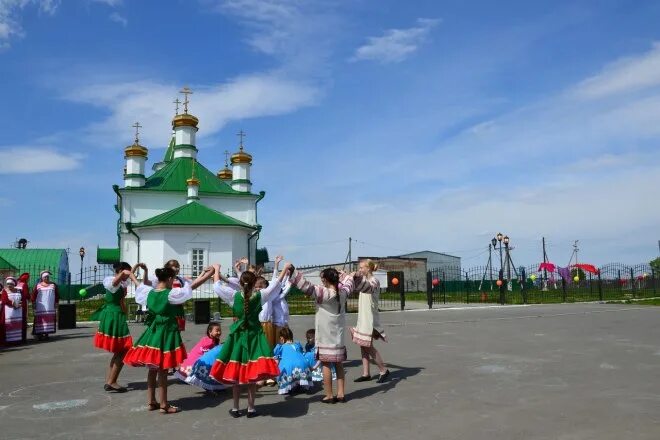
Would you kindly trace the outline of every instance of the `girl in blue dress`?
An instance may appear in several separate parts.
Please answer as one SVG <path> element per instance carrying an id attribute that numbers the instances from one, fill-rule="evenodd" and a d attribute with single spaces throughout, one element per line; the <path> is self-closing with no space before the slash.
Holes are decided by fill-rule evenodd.
<path id="1" fill-rule="evenodd" d="M 278 366 L 280 370 L 280 374 L 277 378 L 278 390 L 278 394 L 287 394 L 294 390 L 301 389 L 308 390 L 312 384 L 311 370 L 308 361 L 305 356 L 301 344 L 297 341 L 293 342 L 293 335 L 291 330 L 287 327 L 280 329 L 279 336 L 280 343 L 274 349 L 274 356 L 278 361 Z"/>

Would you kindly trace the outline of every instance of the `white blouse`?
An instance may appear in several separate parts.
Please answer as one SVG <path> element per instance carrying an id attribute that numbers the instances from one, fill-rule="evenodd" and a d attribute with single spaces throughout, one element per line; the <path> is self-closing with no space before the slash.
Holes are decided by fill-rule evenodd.
<path id="1" fill-rule="evenodd" d="M 193 292 L 191 288 L 191 283 L 186 280 L 184 286 L 179 288 L 172 288 L 168 295 L 168 302 L 171 304 L 182 304 L 192 298 Z M 136 303 L 146 306 L 149 293 L 155 289 L 151 286 L 146 285 L 142 283 L 137 288 L 135 292 L 135 299 Z"/>
<path id="2" fill-rule="evenodd" d="M 235 294 L 238 292 L 236 291 L 243 292 L 228 285 L 224 284 L 220 281 L 218 281 L 213 285 L 214 291 L 219 298 L 226 303 L 231 307 L 233 307 Z M 271 296 L 276 290 L 280 286 L 279 282 L 271 282 L 266 288 L 259 291 L 261 294 L 261 303 L 262 305 L 269 301 Z"/>

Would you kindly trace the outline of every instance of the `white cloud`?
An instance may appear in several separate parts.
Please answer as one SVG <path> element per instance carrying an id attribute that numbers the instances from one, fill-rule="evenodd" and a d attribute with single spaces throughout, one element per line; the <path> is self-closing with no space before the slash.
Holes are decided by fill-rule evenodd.
<path id="1" fill-rule="evenodd" d="M 404 60 L 410 55 L 415 52 L 426 39 L 431 30 L 440 21 L 436 19 L 425 19 L 421 18 L 417 20 L 417 26 L 405 29 L 392 29 L 385 31 L 383 36 L 368 38 L 368 43 L 357 48 L 353 56 L 349 61 L 359 61 L 368 60 L 386 63 L 400 62 Z"/>
<path id="2" fill-rule="evenodd" d="M 126 27 L 128 23 L 127 19 L 118 13 L 114 12 L 110 14 L 109 19 L 114 22 L 118 23 L 124 27 Z"/>
<path id="3" fill-rule="evenodd" d="M 143 127 L 141 139 L 144 145 L 152 148 L 166 147 L 170 138 L 170 122 L 175 113 L 173 101 L 181 87 L 153 81 L 109 81 L 100 80 L 88 85 L 80 84 L 76 90 L 64 97 L 69 100 L 110 110 L 110 116 L 84 129 L 84 135 L 88 141 L 101 147 L 117 148 L 118 139 L 125 139 L 124 143 L 132 141 L 132 125 L 137 119 Z M 200 118 L 200 138 L 217 134 L 228 121 L 290 113 L 302 107 L 313 105 L 321 94 L 315 86 L 281 77 L 276 74 L 263 74 L 242 76 L 221 84 L 191 86 L 195 94 L 191 96 L 190 112 Z"/>
<path id="4" fill-rule="evenodd" d="M 49 15 L 53 15 L 59 5 L 59 1 L 55 0 L 0 0 L 0 50 L 9 48 L 11 40 L 18 38 L 22 38 L 26 35 L 21 23 L 21 13 L 26 7 L 36 5 L 40 13 L 44 13 Z"/>
<path id="5" fill-rule="evenodd" d="M 602 72 L 584 81 L 577 86 L 574 92 L 577 97 L 589 99 L 603 98 L 619 94 L 634 92 L 646 88 L 660 85 L 660 43 L 655 42 L 650 51 L 643 54 L 625 58 L 605 67 Z"/>
<path id="6" fill-rule="evenodd" d="M 123 0 L 90 0 L 91 2 L 98 3 L 102 3 L 107 5 L 111 7 L 116 7 L 123 4 Z"/>
<path id="7" fill-rule="evenodd" d="M 72 154 L 68 155 L 57 151 L 53 148 L 49 147 L 35 146 L 9 146 L 0 148 L 0 174 L 29 174 L 72 170 L 79 167 L 83 156 L 79 154 Z"/>

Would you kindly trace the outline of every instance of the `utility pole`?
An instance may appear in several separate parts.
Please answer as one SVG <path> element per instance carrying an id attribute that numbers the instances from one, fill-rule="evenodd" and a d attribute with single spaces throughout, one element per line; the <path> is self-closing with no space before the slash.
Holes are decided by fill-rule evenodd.
<path id="1" fill-rule="evenodd" d="M 351 272 L 353 271 L 352 262 L 352 237 L 349 237 L 349 248 L 348 252 L 349 268 L 349 272 Z"/>

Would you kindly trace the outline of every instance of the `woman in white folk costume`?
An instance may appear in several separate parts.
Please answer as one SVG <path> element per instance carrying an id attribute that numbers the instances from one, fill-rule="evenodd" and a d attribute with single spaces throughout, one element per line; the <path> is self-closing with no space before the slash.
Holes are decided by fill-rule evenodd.
<path id="1" fill-rule="evenodd" d="M 286 275 L 280 284 L 280 290 L 278 295 L 273 296 L 271 301 L 273 318 L 272 319 L 276 334 L 279 335 L 281 328 L 288 328 L 289 316 L 289 309 L 286 297 L 290 290 L 291 286 L 288 275 Z M 277 256 L 275 260 L 275 268 L 273 274 L 273 279 L 275 279 L 276 272 L 277 274 L 279 262 L 283 260 L 283 256 Z"/>
<path id="2" fill-rule="evenodd" d="M 17 344 L 26 340 L 27 318 L 27 306 L 28 300 L 27 289 L 17 289 L 17 279 L 13 277 L 6 277 L 4 287 L 0 295 L 0 305 L 1 311 L 0 315 L 2 336 L 0 339 L 0 344 Z"/>
<path id="3" fill-rule="evenodd" d="M 34 312 L 33 335 L 37 336 L 38 340 L 48 339 L 50 334 L 56 332 L 56 312 L 59 301 L 58 289 L 56 284 L 50 280 L 51 273 L 47 270 L 40 273 L 40 281 L 35 287 L 32 294 L 31 300 L 33 304 Z"/>
<path id="4" fill-rule="evenodd" d="M 373 273 L 379 267 L 371 260 L 362 260 L 359 265 L 358 274 L 355 278 L 354 291 L 359 293 L 357 326 L 351 328 L 353 342 L 360 346 L 363 370 L 361 376 L 354 381 L 360 382 L 373 380 L 370 374 L 370 358 L 374 360 L 379 370 L 378 384 L 384 382 L 390 374 L 384 363 L 380 354 L 373 345 L 373 341 L 379 339 L 388 342 L 383 328 L 380 324 L 378 304 L 379 306 L 380 283 Z"/>
<path id="5" fill-rule="evenodd" d="M 315 300 L 316 309 L 315 324 L 316 359 L 322 362 L 323 370 L 323 381 L 325 396 L 321 401 L 325 403 L 346 402 L 345 395 L 345 375 L 343 364 L 347 357 L 344 334 L 346 305 L 346 298 L 353 291 L 354 281 L 352 275 L 343 275 L 340 280 L 340 273 L 335 268 L 325 268 L 320 274 L 322 285 L 314 285 L 305 279 L 301 272 L 294 270 L 290 277 L 291 284 Z M 331 366 L 335 366 L 337 382 L 337 395 L 333 395 Z M 288 272 L 294 268 L 289 263 L 284 270 Z"/>

